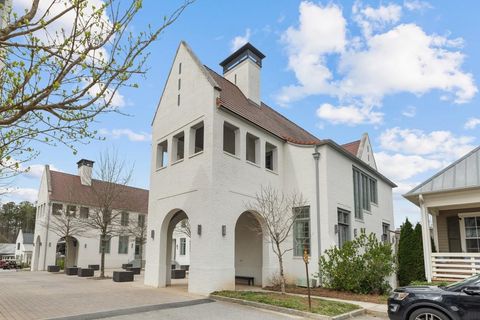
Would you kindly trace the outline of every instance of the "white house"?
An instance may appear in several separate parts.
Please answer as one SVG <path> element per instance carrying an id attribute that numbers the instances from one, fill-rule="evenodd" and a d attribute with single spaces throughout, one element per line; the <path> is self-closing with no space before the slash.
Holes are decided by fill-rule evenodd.
<path id="1" fill-rule="evenodd" d="M 369 138 L 365 133 L 360 140 L 342 146 L 331 140 L 317 138 L 281 115 L 261 101 L 261 73 L 263 54 L 249 43 L 245 45 L 222 62 L 223 76 L 203 65 L 186 43 L 182 42 L 179 46 L 152 123 L 152 157 L 145 284 L 162 288 L 170 283 L 171 240 L 174 227 L 180 221 L 188 217 L 191 228 L 190 270 L 188 288 L 190 292 L 206 294 L 219 289 L 234 289 L 236 276 L 253 277 L 256 285 L 267 285 L 277 272 L 278 264 L 267 237 L 252 230 L 252 225 L 262 226 L 262 222 L 246 205 L 263 186 L 270 186 L 287 194 L 295 190 L 300 191 L 308 202 L 297 219 L 292 236 L 285 245 L 294 249 L 285 256 L 286 275 L 292 283 L 305 276 L 305 267 L 302 259 L 303 247 L 307 246 L 311 256 L 310 271 L 316 272 L 319 255 L 326 249 L 352 238 L 362 231 L 373 232 L 386 241 L 390 240 L 389 231 L 394 224 L 392 197 L 392 189 L 396 185 L 378 172 Z"/>
<path id="2" fill-rule="evenodd" d="M 34 251 L 31 267 L 32 271 L 46 270 L 48 265 L 55 265 L 58 258 L 65 254 L 65 240 L 58 233 L 55 221 L 61 221 L 62 215 L 74 215 L 80 218 L 88 218 L 95 208 L 94 192 L 107 183 L 99 180 L 92 179 L 93 161 L 83 159 L 78 162 L 78 175 L 74 175 L 51 170 L 47 164 L 42 176 L 38 196 L 36 212 L 36 220 L 34 238 Z M 121 224 L 127 227 L 131 223 L 142 225 L 146 223 L 148 200 L 148 190 L 125 186 L 118 186 L 123 190 L 121 194 L 124 198 L 113 202 L 112 209 L 121 211 Z M 113 237 L 105 242 L 107 252 L 105 262 L 105 268 L 119 268 L 122 264 L 137 260 L 144 249 L 134 237 L 125 235 Z M 70 250 L 72 264 L 81 267 L 86 267 L 90 264 L 100 264 L 100 236 L 98 232 L 87 229 L 84 233 L 69 239 L 74 250 Z"/>
<path id="3" fill-rule="evenodd" d="M 5 243 L 0 243 L 0 260 L 9 260 L 7 261 L 15 260 L 15 244 Z"/>
<path id="4" fill-rule="evenodd" d="M 180 269 L 184 269 L 189 268 L 190 262 L 190 250 L 191 246 L 190 233 L 186 231 L 185 226 L 180 226 L 181 222 L 176 226 L 173 232 L 172 237 L 172 265 L 175 265 L 175 268 Z M 185 221 L 182 222 L 185 223 Z"/>
<path id="5" fill-rule="evenodd" d="M 20 230 L 17 237 L 16 241 L 15 254 L 16 261 L 19 263 L 24 263 L 30 265 L 31 263 L 33 248 L 33 240 L 34 236 L 33 233 L 24 233 L 23 230 Z"/>
<path id="6" fill-rule="evenodd" d="M 423 238 L 425 271 L 427 280 L 462 279 L 480 272 L 480 147 L 478 147 L 405 194 L 404 197 L 420 207 Z M 432 253 L 430 237 L 431 235 L 430 228 L 432 224 L 433 238 L 437 252 Z"/>

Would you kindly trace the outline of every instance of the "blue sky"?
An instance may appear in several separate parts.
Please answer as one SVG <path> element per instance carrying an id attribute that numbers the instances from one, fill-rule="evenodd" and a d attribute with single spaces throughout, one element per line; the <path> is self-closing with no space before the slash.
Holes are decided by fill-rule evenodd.
<path id="1" fill-rule="evenodd" d="M 100 152 L 114 146 L 126 161 L 135 165 L 134 185 L 148 189 L 150 160 L 150 124 L 176 49 L 181 40 L 186 40 L 203 63 L 220 72 L 219 62 L 225 58 L 240 44 L 249 41 L 266 55 L 262 71 L 262 95 L 265 102 L 320 138 L 330 138 L 340 143 L 356 140 L 365 132 L 369 132 L 380 170 L 399 185 L 394 202 L 397 226 L 407 216 L 416 222 L 419 218 L 418 209 L 399 196 L 479 144 L 480 118 L 477 82 L 480 77 L 480 44 L 478 40 L 480 1 L 463 1 L 461 6 L 453 1 L 322 1 L 318 2 L 282 1 L 228 1 L 198 0 L 150 47 L 149 70 L 144 79 L 138 79 L 141 88 L 121 91 L 122 110 L 132 116 L 105 115 L 98 118 L 94 127 L 104 133 L 106 140 L 78 146 L 78 156 L 65 147 L 40 146 L 41 155 L 31 162 L 32 171 L 14 179 L 14 192 L 0 201 L 34 200 L 39 184 L 42 165 L 49 164 L 58 170 L 76 173 L 76 163 L 80 158 L 97 159 Z M 132 27 L 134 31 L 145 29 L 147 24 L 155 25 L 180 2 L 170 2 L 167 8 L 163 2 L 145 1 L 144 8 Z"/>

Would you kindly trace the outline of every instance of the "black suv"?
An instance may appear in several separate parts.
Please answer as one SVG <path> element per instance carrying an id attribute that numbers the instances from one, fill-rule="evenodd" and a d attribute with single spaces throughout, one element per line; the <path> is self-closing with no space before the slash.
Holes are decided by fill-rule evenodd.
<path id="1" fill-rule="evenodd" d="M 427 286 L 417 286 L 397 288 L 388 300 L 388 312 L 390 320 L 480 320 L 480 275 L 476 275 L 445 287 Z"/>

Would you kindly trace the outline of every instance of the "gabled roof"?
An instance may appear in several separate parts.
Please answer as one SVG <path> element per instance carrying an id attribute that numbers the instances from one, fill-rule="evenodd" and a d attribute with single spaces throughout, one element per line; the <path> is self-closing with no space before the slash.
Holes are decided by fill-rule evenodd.
<path id="1" fill-rule="evenodd" d="M 226 109 L 254 124 L 262 128 L 283 140 L 297 144 L 308 145 L 316 145 L 322 141 L 263 103 L 259 106 L 247 98 L 237 86 L 207 67 L 207 69 L 221 89 L 220 94 L 220 98 L 217 102 L 218 106 Z"/>
<path id="2" fill-rule="evenodd" d="M 355 156 L 358 156 L 358 151 L 360 146 L 361 140 L 358 140 L 344 144 L 341 145 L 342 147 L 350 153 Z"/>
<path id="3" fill-rule="evenodd" d="M 92 186 L 82 185 L 79 176 L 50 170 L 51 189 L 50 200 L 55 201 L 95 207 L 96 205 L 96 199 L 94 191 L 106 187 L 108 182 L 92 179 Z M 117 199 L 113 204 L 113 209 L 148 214 L 148 190 L 122 185 L 118 185 L 120 191 L 118 192 L 122 195 L 121 199 Z"/>
<path id="4" fill-rule="evenodd" d="M 22 231 L 23 237 L 23 244 L 33 244 L 34 234 L 32 233 L 23 233 Z"/>
<path id="5" fill-rule="evenodd" d="M 408 199 L 420 194 L 452 191 L 465 189 L 476 188 L 480 187 L 480 146 L 479 146 L 464 156 L 425 181 L 404 195 Z"/>
<path id="6" fill-rule="evenodd" d="M 0 255 L 11 255 L 15 254 L 15 250 L 16 246 L 13 242 L 13 244 L 7 243 L 0 243 Z"/>

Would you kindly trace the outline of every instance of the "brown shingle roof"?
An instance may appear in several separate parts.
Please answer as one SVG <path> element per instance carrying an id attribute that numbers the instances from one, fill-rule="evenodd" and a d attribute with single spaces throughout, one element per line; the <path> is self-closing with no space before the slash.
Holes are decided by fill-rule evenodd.
<path id="1" fill-rule="evenodd" d="M 79 205 L 96 206 L 94 193 L 93 189 L 106 184 L 106 182 L 94 179 L 92 179 L 92 186 L 81 185 L 80 176 L 50 170 L 51 184 L 51 192 L 50 199 L 54 201 L 65 202 Z M 149 192 L 148 190 L 127 186 L 119 185 L 122 196 L 122 199 L 114 202 L 113 209 L 129 211 L 148 214 L 148 196 Z"/>
<path id="2" fill-rule="evenodd" d="M 206 67 L 221 89 L 220 94 L 220 98 L 217 104 L 234 113 L 252 123 L 260 127 L 282 139 L 293 143 L 307 145 L 315 145 L 322 141 L 263 103 L 259 106 L 248 99 L 237 86 L 207 67 Z"/>
<path id="3" fill-rule="evenodd" d="M 359 147 L 360 145 L 361 140 L 356 140 L 358 141 L 355 141 L 341 145 L 344 149 L 345 149 L 350 153 L 355 156 L 357 156 Z"/>

